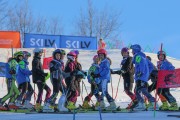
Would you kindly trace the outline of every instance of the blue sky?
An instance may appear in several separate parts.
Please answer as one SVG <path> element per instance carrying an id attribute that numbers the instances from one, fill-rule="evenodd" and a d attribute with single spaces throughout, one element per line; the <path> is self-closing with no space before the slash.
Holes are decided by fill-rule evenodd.
<path id="1" fill-rule="evenodd" d="M 119 23 L 120 22 L 124 23 L 121 25 L 120 39 L 124 41 L 127 46 L 130 43 L 134 44 L 135 43 L 139 44 L 143 47 L 149 45 L 153 50 L 154 48 L 159 49 L 161 43 L 163 43 L 163 47 L 167 52 L 169 56 L 174 57 L 180 59 L 180 52 L 178 52 L 180 48 L 180 9 L 179 4 L 180 6 L 180 0 L 92 0 L 95 7 L 99 9 L 103 9 L 106 5 L 111 10 L 122 12 Z M 80 8 L 85 9 L 87 6 L 87 0 L 29 0 L 29 4 L 35 16 L 41 15 L 49 18 L 53 16 L 58 16 L 62 19 L 64 26 L 64 34 L 69 35 L 72 33 L 74 25 L 72 26 L 75 18 L 79 15 Z M 19 0 L 15 0 L 18 2 Z"/>

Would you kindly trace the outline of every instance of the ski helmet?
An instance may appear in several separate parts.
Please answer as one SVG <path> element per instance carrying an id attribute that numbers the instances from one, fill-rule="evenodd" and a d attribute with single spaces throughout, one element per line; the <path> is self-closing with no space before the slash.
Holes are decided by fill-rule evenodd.
<path id="1" fill-rule="evenodd" d="M 74 61 L 77 55 L 76 54 L 76 53 L 71 51 L 71 53 L 70 51 L 67 55 L 67 58 L 73 61 Z"/>
<path id="2" fill-rule="evenodd" d="M 21 51 L 17 51 L 19 52 L 14 53 L 14 58 L 18 58 L 19 56 L 23 56 L 23 52 Z"/>
<path id="3" fill-rule="evenodd" d="M 146 57 L 150 62 L 152 60 L 150 56 L 146 56 Z"/>
<path id="4" fill-rule="evenodd" d="M 34 55 L 36 53 L 43 53 L 43 49 L 39 48 L 35 48 L 33 51 Z"/>
<path id="5" fill-rule="evenodd" d="M 103 55 L 107 56 L 107 51 L 105 49 L 101 49 L 97 51 L 98 56 L 100 54 L 105 54 Z"/>
<path id="6" fill-rule="evenodd" d="M 121 49 L 121 56 L 124 52 L 128 52 L 129 54 L 129 48 L 125 47 Z"/>
<path id="7" fill-rule="evenodd" d="M 66 55 L 66 51 L 62 49 L 60 49 L 61 53 L 61 55 Z"/>
<path id="8" fill-rule="evenodd" d="M 93 61 L 96 61 L 94 60 L 98 58 L 98 55 L 96 55 L 93 57 Z"/>
<path id="9" fill-rule="evenodd" d="M 31 57 L 31 53 L 27 52 L 28 51 L 23 51 L 23 57 L 27 56 L 30 57 Z"/>
<path id="10" fill-rule="evenodd" d="M 161 55 L 164 55 L 164 59 L 166 59 L 166 52 L 164 51 L 158 51 L 157 56 L 159 60 L 159 56 Z"/>
<path id="11" fill-rule="evenodd" d="M 73 52 L 77 55 L 79 55 L 79 51 L 77 50 L 71 50 L 71 52 Z"/>
<path id="12" fill-rule="evenodd" d="M 57 53 L 61 54 L 61 50 L 59 49 L 57 49 L 53 51 L 53 57 L 55 60 L 55 56 Z"/>
<path id="13" fill-rule="evenodd" d="M 137 53 L 141 51 L 141 46 L 138 44 L 133 44 L 135 45 L 131 45 L 130 48 L 134 51 L 132 52 Z"/>

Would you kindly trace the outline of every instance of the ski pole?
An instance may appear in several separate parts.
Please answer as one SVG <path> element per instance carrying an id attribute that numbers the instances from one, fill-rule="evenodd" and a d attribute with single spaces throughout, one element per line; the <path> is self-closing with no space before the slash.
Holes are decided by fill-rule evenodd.
<path id="1" fill-rule="evenodd" d="M 85 88 L 87 95 L 88 97 L 88 92 L 84 82 L 83 80 L 82 82 Z M 95 107 L 95 105 L 94 103 L 91 98 L 90 100 Z"/>
<path id="2" fill-rule="evenodd" d="M 111 78 L 111 83 L 112 95 L 112 99 L 113 97 L 113 89 L 112 80 L 112 76 L 110 76 Z"/>
<path id="3" fill-rule="evenodd" d="M 98 111 L 99 109 L 100 120 L 102 120 L 101 109 L 99 106 Z"/>
<path id="4" fill-rule="evenodd" d="M 73 111 L 73 120 L 75 120 L 75 108 Z"/>
<path id="5" fill-rule="evenodd" d="M 118 98 L 117 97 L 119 85 L 120 83 L 121 75 L 120 75 L 117 88 L 115 98 L 114 99 Z"/>
<path id="6" fill-rule="evenodd" d="M 34 104 L 36 104 L 36 98 L 35 87 L 35 83 L 34 85 Z"/>
<path id="7" fill-rule="evenodd" d="M 81 98 L 83 103 L 83 81 L 82 83 L 82 87 L 81 85 L 82 88 L 81 93 Z"/>

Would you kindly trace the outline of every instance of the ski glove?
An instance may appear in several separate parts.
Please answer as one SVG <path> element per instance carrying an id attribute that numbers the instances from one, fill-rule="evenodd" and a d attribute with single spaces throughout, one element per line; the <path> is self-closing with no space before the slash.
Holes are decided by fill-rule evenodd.
<path id="1" fill-rule="evenodd" d="M 100 74 L 97 74 L 91 73 L 91 75 L 93 78 L 97 78 L 101 77 Z"/>
<path id="2" fill-rule="evenodd" d="M 115 71 L 114 72 L 111 68 L 110 70 L 111 74 L 116 74 Z"/>
<path id="3" fill-rule="evenodd" d="M 87 72 L 85 71 L 80 71 L 86 76 L 87 76 Z"/>
<path id="4" fill-rule="evenodd" d="M 78 70 L 75 70 L 71 72 L 70 75 L 72 76 L 76 76 L 78 74 Z"/>
<path id="5" fill-rule="evenodd" d="M 114 71 L 112 69 L 111 74 L 117 74 L 121 75 L 124 71 L 122 73 L 122 70 Z"/>
<path id="6" fill-rule="evenodd" d="M 44 73 L 44 76 L 47 76 L 48 74 L 49 73 Z"/>
<path id="7" fill-rule="evenodd" d="M 124 73 L 125 75 L 126 71 L 122 70 L 120 70 L 123 75 Z"/>
<path id="8" fill-rule="evenodd" d="M 9 74 L 16 74 L 16 71 L 15 70 L 11 70 L 10 69 Z"/>

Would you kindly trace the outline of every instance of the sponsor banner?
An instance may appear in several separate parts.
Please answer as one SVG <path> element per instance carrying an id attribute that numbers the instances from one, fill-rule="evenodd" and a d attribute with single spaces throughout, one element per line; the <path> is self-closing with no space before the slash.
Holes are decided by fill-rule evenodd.
<path id="1" fill-rule="evenodd" d="M 5 77 L 6 75 L 6 63 L 0 62 L 0 77 Z"/>
<path id="2" fill-rule="evenodd" d="M 91 50 L 97 50 L 97 41 L 96 37 L 91 37 L 75 36 L 67 36 L 61 35 L 60 46 L 60 48 L 74 49 L 78 49 Z"/>
<path id="3" fill-rule="evenodd" d="M 158 71 L 158 78 L 157 87 L 160 88 L 173 88 L 180 87 L 180 69 L 176 69 L 174 70 L 170 70 L 172 71 L 166 70 L 162 70 Z"/>
<path id="4" fill-rule="evenodd" d="M 45 35 L 39 34 L 24 34 L 24 48 L 38 48 L 36 47 L 41 48 L 57 48 L 61 47 L 59 46 L 60 42 L 60 36 L 54 35 L 47 35 L 43 34 Z"/>
<path id="5" fill-rule="evenodd" d="M 49 69 L 49 66 L 50 62 L 54 59 L 51 57 L 46 57 L 48 58 L 44 58 L 43 61 L 43 69 Z"/>
<path id="6" fill-rule="evenodd" d="M 0 48 L 12 48 L 10 47 L 17 48 L 21 48 L 21 46 L 20 33 L 15 31 L 0 31 Z"/>

